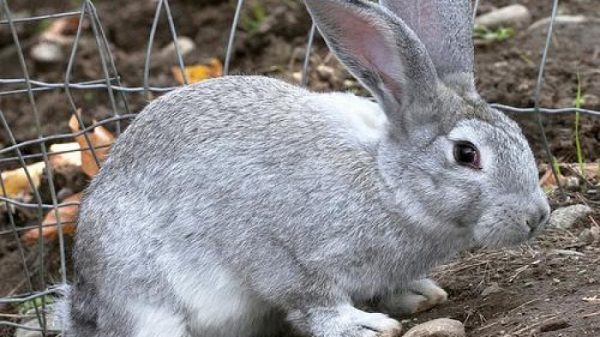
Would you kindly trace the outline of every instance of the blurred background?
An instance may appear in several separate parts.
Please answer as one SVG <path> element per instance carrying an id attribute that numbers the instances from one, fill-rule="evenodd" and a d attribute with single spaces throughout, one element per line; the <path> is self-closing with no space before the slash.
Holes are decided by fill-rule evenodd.
<path id="1" fill-rule="evenodd" d="M 0 170 L 2 174 L 0 232 L 0 336 L 39 336 L 47 304 L 52 302 L 53 285 L 69 280 L 71 244 L 81 193 L 98 168 L 115 138 L 148 102 L 174 87 L 228 74 L 263 74 L 322 91 L 350 91 L 362 95 L 368 94 L 340 65 L 317 34 L 313 45 L 307 49 L 312 23 L 301 1 L 293 0 L 247 0 L 240 4 L 237 0 L 163 1 L 0 0 Z M 599 264 L 598 224 L 600 204 L 600 117 L 585 113 L 543 114 L 541 118 L 552 159 L 547 156 L 536 114 L 530 112 L 508 113 L 520 123 L 539 161 L 540 181 L 548 192 L 555 208 L 575 204 L 589 208 L 567 228 L 551 233 L 532 247 L 466 255 L 459 263 L 440 270 L 437 274 L 456 302 L 419 319 L 444 315 L 463 320 L 472 336 L 529 336 L 531 328 L 541 334 L 542 323 L 556 313 L 564 314 L 560 304 L 573 303 L 566 311 L 578 314 L 563 328 L 544 332 L 543 336 L 568 336 L 600 336 L 600 316 L 584 317 L 600 310 L 593 296 L 598 287 Z M 475 45 L 477 89 L 487 101 L 517 108 L 579 108 L 600 111 L 600 0 L 539 1 L 535 0 L 479 0 L 476 14 Z M 538 99 L 536 91 L 553 8 L 556 13 Z M 536 322 L 518 315 L 520 311 L 541 312 Z M 485 289 L 491 302 L 479 302 Z M 538 297 L 546 295 L 553 298 L 547 305 Z M 16 328 L 18 324 L 30 324 L 30 330 Z"/>

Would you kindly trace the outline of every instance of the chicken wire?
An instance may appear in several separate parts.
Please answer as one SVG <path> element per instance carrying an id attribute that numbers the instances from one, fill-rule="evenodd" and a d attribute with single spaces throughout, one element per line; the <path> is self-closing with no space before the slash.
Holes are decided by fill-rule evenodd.
<path id="1" fill-rule="evenodd" d="M 57 287 L 49 283 L 46 271 L 46 243 L 41 231 L 46 226 L 55 226 L 58 230 L 58 246 L 60 254 L 60 283 L 67 283 L 67 261 L 63 228 L 66 223 L 61 222 L 58 212 L 61 207 L 73 206 L 79 203 L 59 203 L 53 182 L 53 173 L 49 160 L 50 156 L 67 153 L 67 151 L 49 153 L 47 145 L 59 141 L 70 141 L 77 136 L 84 136 L 87 146 L 76 151 L 89 150 L 99 165 L 99 159 L 87 133 L 100 125 L 114 124 L 117 136 L 122 130 L 121 122 L 135 117 L 128 104 L 128 96 L 137 92 L 150 100 L 153 93 L 163 93 L 176 88 L 152 86 L 149 81 L 150 73 L 151 53 L 160 19 L 166 17 L 171 38 L 174 43 L 177 62 L 186 83 L 183 58 L 178 45 L 175 21 L 168 0 L 156 0 L 156 9 L 149 35 L 143 68 L 143 86 L 126 86 L 122 84 L 108 40 L 92 0 L 85 0 L 78 10 L 41 16 L 17 18 L 12 14 L 7 0 L 0 0 L 0 29 L 9 29 L 19 62 L 22 78 L 0 78 L 0 85 L 21 85 L 20 89 L 0 90 L 0 96 L 25 95 L 29 102 L 37 136 L 33 139 L 17 142 L 4 112 L 0 110 L 0 121 L 10 143 L 0 150 L 0 164 L 16 163 L 23 168 L 32 191 L 34 202 L 28 203 L 8 197 L 3 180 L 0 184 L 3 192 L 0 201 L 6 207 L 10 230 L 0 231 L 0 236 L 12 236 L 16 242 L 22 261 L 24 283 L 27 293 L 0 298 L 0 306 L 32 302 L 39 327 L 20 324 L 6 316 L 0 316 L 0 326 L 10 326 L 28 330 L 39 330 L 44 335 L 57 332 L 49 329 L 46 319 L 46 296 L 57 293 Z M 79 17 L 78 23 L 63 82 L 49 82 L 32 78 L 28 68 L 22 43 L 17 32 L 17 25 L 49 19 L 53 20 L 67 17 Z M 508 112 L 535 114 L 547 157 L 551 163 L 552 157 L 542 122 L 543 115 L 579 112 L 586 115 L 600 116 L 600 111 L 572 108 L 545 108 L 539 106 L 547 56 L 552 44 L 552 36 L 559 0 L 553 0 L 551 19 L 548 24 L 546 43 L 543 49 L 534 94 L 534 106 L 530 108 L 519 108 L 501 104 L 492 104 L 495 108 Z M 59 134 L 43 134 L 35 93 L 43 91 L 62 91 L 76 117 L 81 130 L 75 133 Z M 72 75 L 83 30 L 91 30 L 100 57 L 103 77 L 93 81 L 73 82 Z M 106 92 L 112 116 L 85 126 L 74 99 L 74 92 L 83 90 L 100 90 Z M 41 157 L 46 166 L 45 176 L 50 192 L 52 204 L 44 204 L 27 168 L 26 160 Z M 236 31 L 244 5 L 244 0 L 237 0 L 224 58 L 223 71 L 225 75 L 229 73 Z M 37 256 L 34 266 L 29 266 L 24 253 L 28 248 L 24 247 L 20 238 L 21 232 L 32 229 L 38 229 Z M 302 68 L 301 84 L 307 86 L 312 46 L 318 33 L 313 23 L 308 32 L 306 53 Z M 16 207 L 35 211 L 39 226 L 18 227 L 12 211 Z M 41 225 L 44 213 L 49 211 L 54 212 L 58 221 L 52 224 Z M 23 154 L 23 147 L 39 145 L 39 154 Z M 475 10 L 481 1 L 476 0 Z M 90 26 L 84 29 L 84 22 Z"/>

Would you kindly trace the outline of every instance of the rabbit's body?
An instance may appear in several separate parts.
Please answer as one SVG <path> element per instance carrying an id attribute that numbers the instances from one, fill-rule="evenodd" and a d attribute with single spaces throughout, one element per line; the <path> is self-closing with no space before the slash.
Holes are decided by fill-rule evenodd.
<path id="1" fill-rule="evenodd" d="M 273 79 L 258 77 L 229 77 L 180 89 L 153 102 L 118 140 L 101 171 L 90 187 L 82 207 L 76 252 L 77 266 L 87 277 L 78 283 L 73 295 L 76 300 L 93 292 L 93 297 L 80 304 L 96 316 L 95 321 L 132 328 L 146 320 L 150 329 L 161 327 L 194 331 L 195 335 L 238 336 L 254 332 L 247 327 L 267 316 L 280 315 L 272 305 L 281 301 L 280 296 L 315 292 L 312 296 L 326 298 L 332 287 L 337 287 L 357 301 L 365 301 L 395 290 L 422 275 L 434 264 L 450 256 L 468 243 L 453 240 L 466 234 L 423 232 L 418 222 L 426 217 L 415 213 L 398 214 L 387 207 L 393 196 L 374 167 L 378 157 L 378 139 L 385 135 L 385 118 L 377 104 L 349 94 L 314 94 Z M 347 110 L 356 108 L 366 114 L 361 118 Z M 186 109 L 178 107 L 179 100 L 186 100 Z M 264 109 L 277 100 L 277 109 Z M 99 327 L 99 336 L 110 336 Z M 279 97 L 269 97 L 270 91 L 279 93 Z M 430 253 L 422 257 L 423 248 Z"/>
<path id="2" fill-rule="evenodd" d="M 304 0 L 327 43 L 346 66 L 372 93 L 377 103 L 348 94 L 317 94 L 265 77 L 227 77 L 179 89 L 152 102 L 120 136 L 102 170 L 89 187 L 81 207 L 75 254 L 75 281 L 62 307 L 66 337 L 244 337 L 273 335 L 286 324 L 302 334 L 320 337 L 390 337 L 400 332 L 400 324 L 386 315 L 361 311 L 354 306 L 362 302 L 375 302 L 389 312 L 420 310 L 445 300 L 445 293 L 428 280 L 419 280 L 431 267 L 467 247 L 515 244 L 533 237 L 548 219 L 549 205 L 539 185 L 534 157 L 518 126 L 479 97 L 474 86 L 469 0 L 382 0 L 383 7 L 363 0 Z M 401 20 L 404 14 L 414 31 Z"/>

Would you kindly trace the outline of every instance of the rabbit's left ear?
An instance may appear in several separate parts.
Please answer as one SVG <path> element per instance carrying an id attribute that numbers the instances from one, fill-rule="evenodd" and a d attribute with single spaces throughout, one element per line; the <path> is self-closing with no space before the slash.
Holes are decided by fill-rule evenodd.
<path id="1" fill-rule="evenodd" d="M 438 81 L 435 68 L 427 53 L 426 48 L 411 29 L 394 14 L 378 5 L 366 0 L 304 0 L 313 19 L 330 48 L 348 69 L 375 97 L 382 106 L 393 125 L 408 128 L 425 120 L 432 120 L 436 116 L 423 112 L 417 115 L 411 115 L 410 109 L 405 109 L 408 105 L 431 102 L 436 96 Z"/>
<path id="2" fill-rule="evenodd" d="M 379 0 L 380 4 L 401 18 L 416 34 L 426 47 L 430 57 L 435 66 L 438 76 L 445 84 L 457 90 L 475 94 L 473 69 L 474 59 L 472 10 L 470 4 L 470 0 Z"/>

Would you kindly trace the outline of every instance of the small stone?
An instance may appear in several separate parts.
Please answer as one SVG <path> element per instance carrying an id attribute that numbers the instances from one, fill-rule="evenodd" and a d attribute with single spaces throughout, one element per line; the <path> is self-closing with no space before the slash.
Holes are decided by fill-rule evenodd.
<path id="1" fill-rule="evenodd" d="M 585 105 L 592 106 L 596 106 L 600 105 L 600 97 L 596 95 L 590 94 L 584 94 L 582 97 L 583 102 L 585 102 Z"/>
<path id="2" fill-rule="evenodd" d="M 292 77 L 295 81 L 300 82 L 302 81 L 302 73 L 300 72 L 294 72 L 292 75 Z"/>
<path id="3" fill-rule="evenodd" d="M 295 62 L 296 61 L 304 62 L 306 55 L 306 48 L 304 47 L 295 47 L 292 51 L 292 58 Z"/>
<path id="4" fill-rule="evenodd" d="M 422 324 L 416 326 L 411 329 L 404 334 L 403 337 L 465 337 L 466 335 L 465 329 L 463 324 L 459 321 L 451 319 L 446 318 L 442 318 L 426 322 Z"/>
<path id="5" fill-rule="evenodd" d="M 527 26 L 531 21 L 531 15 L 529 11 L 525 6 L 516 4 L 500 8 L 480 16 L 475 19 L 475 24 L 481 26 L 491 29 L 502 27 L 514 27 L 512 28 Z"/>
<path id="6" fill-rule="evenodd" d="M 546 323 L 540 326 L 539 330 L 541 331 L 539 332 L 547 332 L 560 330 L 568 327 L 571 325 L 564 319 L 558 319 Z"/>
<path id="7" fill-rule="evenodd" d="M 594 240 L 595 241 L 596 241 L 600 240 L 600 226 L 593 226 L 590 230 L 591 235 Z"/>
<path id="8" fill-rule="evenodd" d="M 574 223 L 579 220 L 590 214 L 592 210 L 589 206 L 581 204 L 577 205 L 573 205 L 557 209 L 552 212 L 549 223 L 549 227 L 552 228 L 567 229 L 573 226 Z"/>
<path id="9" fill-rule="evenodd" d="M 484 297 L 486 297 L 492 294 L 498 293 L 502 292 L 503 289 L 501 288 L 497 282 L 492 282 L 489 286 L 484 289 L 481 294 Z"/>
<path id="10" fill-rule="evenodd" d="M 55 43 L 46 41 L 43 41 L 33 46 L 30 52 L 32 58 L 37 61 L 43 63 L 56 63 L 61 62 L 64 58 L 64 54 L 61 46 Z"/>
<path id="11" fill-rule="evenodd" d="M 578 177 L 572 176 L 571 176 L 564 177 L 564 180 L 562 180 L 562 183 L 566 188 L 571 189 L 577 189 L 580 185 L 580 180 Z"/>
<path id="12" fill-rule="evenodd" d="M 344 80 L 343 85 L 345 86 L 343 87 L 349 88 L 357 86 L 357 82 L 352 80 Z"/>
<path id="13" fill-rule="evenodd" d="M 594 226 L 589 229 L 586 229 L 581 232 L 579 236 L 579 240 L 588 243 L 592 243 L 600 240 L 600 227 L 596 226 Z"/>
<path id="14" fill-rule="evenodd" d="M 316 70 L 319 76 L 322 80 L 328 80 L 332 78 L 334 74 L 334 69 L 331 67 L 324 65 L 319 65 Z"/>
<path id="15" fill-rule="evenodd" d="M 196 45 L 193 40 L 187 37 L 178 37 L 176 42 L 172 42 L 163 48 L 160 52 L 161 57 L 173 59 L 176 59 L 177 55 L 175 46 L 177 45 L 179 49 L 180 55 L 183 57 L 192 52 L 196 49 Z"/>

